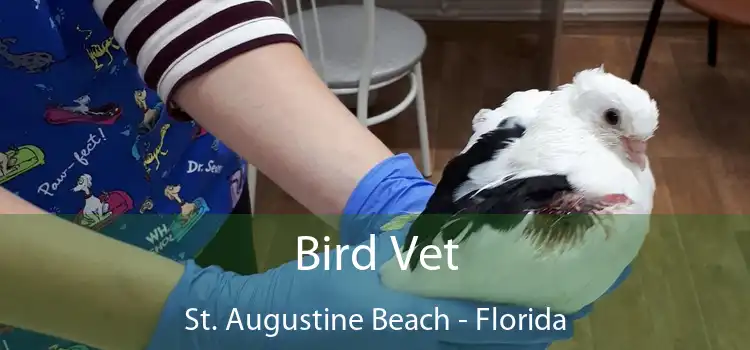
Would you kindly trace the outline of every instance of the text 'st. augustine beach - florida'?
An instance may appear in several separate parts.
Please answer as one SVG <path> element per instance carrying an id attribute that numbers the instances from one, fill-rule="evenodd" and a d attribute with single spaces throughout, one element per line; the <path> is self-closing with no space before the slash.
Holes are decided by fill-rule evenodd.
<path id="1" fill-rule="evenodd" d="M 431 313 L 421 314 L 407 314 L 389 313 L 385 308 L 374 308 L 368 318 L 360 314 L 347 315 L 328 312 L 328 308 L 308 314 L 261 314 L 243 311 L 237 308 L 232 309 L 230 315 L 217 317 L 219 325 L 207 311 L 194 308 L 188 309 L 185 314 L 188 324 L 185 330 L 198 331 L 214 331 L 243 330 L 264 332 L 267 337 L 275 337 L 282 331 L 360 331 L 364 330 L 381 331 L 425 331 L 450 330 L 451 318 L 436 306 Z M 542 313 L 529 309 L 529 313 L 516 314 L 504 313 L 493 307 L 489 308 L 476 308 L 475 321 L 477 330 L 490 329 L 497 331 L 549 330 L 560 331 L 566 329 L 566 319 L 563 315 L 554 313 L 548 308 Z M 467 323 L 471 320 L 459 319 L 457 323 Z"/>

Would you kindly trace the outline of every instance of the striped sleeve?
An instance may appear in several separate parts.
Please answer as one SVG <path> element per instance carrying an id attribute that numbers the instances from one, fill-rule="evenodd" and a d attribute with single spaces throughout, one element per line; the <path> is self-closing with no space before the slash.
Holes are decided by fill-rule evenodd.
<path id="1" fill-rule="evenodd" d="M 135 63 L 141 76 L 149 88 L 156 90 L 173 113 L 182 114 L 171 102 L 172 93 L 185 81 L 206 72 L 237 55 L 270 44 L 284 42 L 300 45 L 288 24 L 278 16 L 270 0 L 93 0 L 95 10 L 104 23 L 114 34 L 115 39 L 123 46 L 131 61 Z"/>

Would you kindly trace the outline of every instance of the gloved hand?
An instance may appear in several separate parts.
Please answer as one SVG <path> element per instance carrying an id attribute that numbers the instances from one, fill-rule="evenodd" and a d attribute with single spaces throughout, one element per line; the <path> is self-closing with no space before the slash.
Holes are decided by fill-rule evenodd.
<path id="1" fill-rule="evenodd" d="M 352 248 L 343 252 L 340 259 L 331 253 L 331 268 L 341 262 L 341 270 L 324 271 L 322 262 L 315 270 L 299 271 L 296 260 L 262 274 L 241 276 L 212 267 L 203 269 L 188 261 L 182 279 L 169 298 L 149 349 L 211 349 L 356 350 L 507 349 L 544 350 L 553 341 L 571 338 L 574 319 L 587 314 L 588 308 L 570 317 L 550 315 L 548 329 L 545 318 L 536 318 L 547 310 L 535 310 L 531 317 L 543 323 L 529 326 L 530 308 L 452 300 L 426 299 L 386 289 L 380 283 L 377 269 L 395 254 L 390 237 L 396 237 L 401 245 L 409 226 L 393 231 L 383 232 L 377 229 L 395 215 L 421 211 L 434 188 L 419 173 L 408 156 L 400 155 L 389 159 L 377 166 L 361 182 L 349 201 L 341 227 L 341 244 L 355 245 L 369 239 L 369 233 L 378 234 L 375 241 L 375 270 L 357 270 L 352 262 Z M 359 254 L 358 261 L 361 266 L 367 265 L 367 254 Z M 205 317 L 205 328 L 200 315 L 204 309 L 210 316 Z M 488 308 L 479 314 L 486 319 L 478 323 L 479 308 Z M 313 257 L 309 256 L 302 260 L 309 266 Z M 192 309 L 191 318 L 186 317 L 186 310 Z M 562 321 L 566 329 L 555 329 Z"/>

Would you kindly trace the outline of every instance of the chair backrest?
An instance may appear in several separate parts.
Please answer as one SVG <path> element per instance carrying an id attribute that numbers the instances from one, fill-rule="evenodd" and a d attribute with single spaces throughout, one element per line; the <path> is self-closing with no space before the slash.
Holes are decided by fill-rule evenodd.
<path id="1" fill-rule="evenodd" d="M 316 45 L 318 55 L 316 59 L 320 60 L 320 68 L 318 72 L 324 82 L 328 82 L 325 71 L 326 63 L 326 58 L 318 12 L 317 0 L 305 0 L 309 8 L 303 7 L 303 0 L 274 0 L 275 3 L 281 3 L 284 19 L 290 24 L 290 14 L 299 13 L 296 18 L 299 29 L 295 33 L 301 42 L 305 54 L 309 61 L 309 45 Z M 357 93 L 357 115 L 361 122 L 365 122 L 371 78 L 373 67 L 375 39 L 375 0 L 362 0 L 365 21 L 362 25 L 366 28 L 363 32 L 361 55 L 362 60 L 358 87 L 356 91 L 339 91 L 339 94 L 350 94 Z M 304 11 L 310 11 L 313 18 L 314 33 L 307 32 L 303 16 Z M 290 2 L 294 2 L 294 6 L 290 6 Z M 310 38 L 310 33 L 315 37 Z"/>

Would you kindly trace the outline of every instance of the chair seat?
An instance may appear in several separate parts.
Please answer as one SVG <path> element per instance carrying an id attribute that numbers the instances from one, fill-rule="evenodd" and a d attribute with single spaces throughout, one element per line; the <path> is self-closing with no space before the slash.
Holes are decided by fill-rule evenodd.
<path id="1" fill-rule="evenodd" d="M 325 80 L 332 89 L 358 88 L 362 57 L 364 45 L 363 40 L 366 28 L 365 11 L 363 5 L 332 5 L 317 8 L 325 59 Z M 417 22 L 397 12 L 388 9 L 376 8 L 375 19 L 375 39 L 373 67 L 371 85 L 392 79 L 409 71 L 420 61 L 426 47 L 426 34 Z M 306 50 L 308 58 L 319 73 L 323 73 L 319 52 L 313 14 L 310 9 L 302 12 L 307 44 Z M 289 16 L 289 25 L 301 42 L 302 36 L 300 30 L 299 13 Z"/>
<path id="2" fill-rule="evenodd" d="M 741 25 L 750 25 L 750 1 L 746 0 L 677 0 L 681 5 L 694 11 L 702 15 L 721 21 Z"/>

